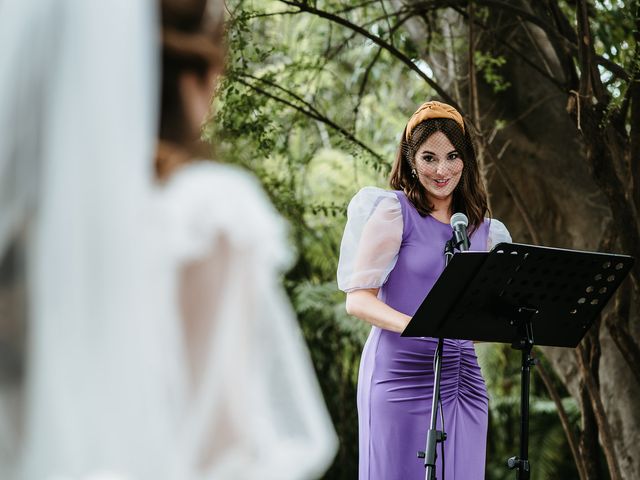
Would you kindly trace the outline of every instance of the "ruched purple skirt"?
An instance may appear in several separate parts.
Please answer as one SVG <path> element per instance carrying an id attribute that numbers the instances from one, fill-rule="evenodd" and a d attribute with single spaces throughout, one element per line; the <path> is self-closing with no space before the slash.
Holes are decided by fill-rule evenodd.
<path id="1" fill-rule="evenodd" d="M 424 451 L 431 410 L 434 373 L 433 364 L 437 338 L 403 338 L 398 334 L 373 327 L 364 349 L 360 367 L 358 391 L 360 465 L 359 480 L 423 480 L 425 476 L 424 460 L 417 458 L 417 451 Z M 441 394 L 447 438 L 445 442 L 445 480 L 483 480 L 484 476 L 488 414 L 488 399 L 485 384 L 478 365 L 473 342 L 445 339 L 441 383 Z M 438 445 L 437 478 L 442 479 L 440 445 Z M 442 427 L 438 415 L 438 430 Z"/>

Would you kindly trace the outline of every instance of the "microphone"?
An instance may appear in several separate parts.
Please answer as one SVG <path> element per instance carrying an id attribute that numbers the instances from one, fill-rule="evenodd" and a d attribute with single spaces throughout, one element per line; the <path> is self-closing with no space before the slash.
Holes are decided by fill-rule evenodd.
<path id="1" fill-rule="evenodd" d="M 460 251 L 469 251 L 470 243 L 467 232 L 468 220 L 465 214 L 459 212 L 452 215 L 450 220 L 450 224 L 453 230 L 454 245 L 459 248 Z"/>

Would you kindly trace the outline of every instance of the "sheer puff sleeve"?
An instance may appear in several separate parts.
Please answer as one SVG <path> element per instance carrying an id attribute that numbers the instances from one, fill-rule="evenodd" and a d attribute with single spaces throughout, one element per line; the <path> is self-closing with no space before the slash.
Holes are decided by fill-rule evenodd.
<path id="1" fill-rule="evenodd" d="M 396 263 L 403 235 L 403 220 L 400 202 L 394 193 L 373 187 L 365 187 L 355 195 L 348 206 L 347 222 L 341 245 L 337 275 L 339 289 L 347 292 L 360 289 L 377 288 L 383 285 Z"/>
<path id="2" fill-rule="evenodd" d="M 180 321 L 176 321 L 177 337 L 183 337 L 186 348 L 173 355 L 163 354 L 172 368 L 180 367 L 179 379 L 191 380 L 175 395 L 183 400 L 178 417 L 181 435 L 168 450 L 177 458 L 175 479 L 215 478 L 221 480 L 303 480 L 320 477 L 333 458 L 337 444 L 335 435 L 300 328 L 281 284 L 281 273 L 293 258 L 287 239 L 287 226 L 270 202 L 256 179 L 236 168 L 207 162 L 194 162 L 176 173 L 162 191 L 162 211 L 168 222 L 163 234 L 176 264 L 179 287 Z"/>
<path id="3" fill-rule="evenodd" d="M 169 219 L 165 233 L 174 255 L 184 262 L 201 258 L 206 255 L 215 239 L 220 236 L 227 237 L 230 243 L 238 249 L 250 249 L 266 267 L 278 271 L 283 271 L 291 265 L 294 255 L 287 242 L 288 226 L 277 212 L 255 178 L 240 169 L 207 161 L 196 161 L 176 172 L 163 190 L 161 197 L 161 207 Z"/>
<path id="4" fill-rule="evenodd" d="M 489 251 L 495 246 L 502 242 L 511 243 L 512 241 L 511 235 L 504 224 L 498 220 L 494 219 L 490 219 L 490 224 L 487 245 L 487 250 Z"/>

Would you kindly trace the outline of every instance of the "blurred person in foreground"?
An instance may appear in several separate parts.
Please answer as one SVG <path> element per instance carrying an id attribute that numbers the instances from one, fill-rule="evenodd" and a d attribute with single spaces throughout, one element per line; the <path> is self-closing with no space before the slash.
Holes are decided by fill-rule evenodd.
<path id="1" fill-rule="evenodd" d="M 319 477 L 334 455 L 335 438 L 298 325 L 278 280 L 289 259 L 285 226 L 252 176 L 233 168 L 194 158 L 203 155 L 198 133 L 223 64 L 223 4 L 218 1 L 161 1 L 160 8 L 147 1 L 114 0 L 107 5 L 92 2 L 1 0 L 0 32 L 8 53 L 0 60 L 0 113 L 0 255 L 3 259 L 23 250 L 27 335 L 24 376 L 2 384 L 0 392 L 0 442 L 3 478 L 46 479 L 301 479 Z M 162 68 L 158 64 L 158 43 L 162 43 Z M 160 143 L 155 139 L 159 117 Z"/>

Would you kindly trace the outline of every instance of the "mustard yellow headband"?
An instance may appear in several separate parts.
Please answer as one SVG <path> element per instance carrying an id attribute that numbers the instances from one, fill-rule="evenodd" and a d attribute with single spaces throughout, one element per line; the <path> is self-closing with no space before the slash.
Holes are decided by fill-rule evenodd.
<path id="1" fill-rule="evenodd" d="M 412 116 L 409 121 L 406 128 L 406 141 L 409 141 L 412 132 L 415 127 L 422 122 L 428 119 L 441 118 L 448 118 L 457 122 L 461 127 L 463 132 L 465 131 L 464 122 L 460 113 L 453 107 L 444 103 L 436 101 L 430 101 L 421 105 L 418 109 Z"/>

